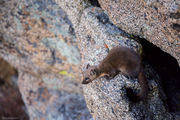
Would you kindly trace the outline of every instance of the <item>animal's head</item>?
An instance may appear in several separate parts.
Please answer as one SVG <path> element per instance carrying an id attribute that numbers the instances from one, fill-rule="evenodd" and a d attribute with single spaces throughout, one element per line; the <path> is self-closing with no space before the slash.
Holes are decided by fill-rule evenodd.
<path id="1" fill-rule="evenodd" d="M 98 66 L 90 66 L 89 63 L 86 67 L 86 71 L 84 72 L 82 84 L 87 84 L 91 82 L 99 76 L 99 71 L 97 67 Z"/>

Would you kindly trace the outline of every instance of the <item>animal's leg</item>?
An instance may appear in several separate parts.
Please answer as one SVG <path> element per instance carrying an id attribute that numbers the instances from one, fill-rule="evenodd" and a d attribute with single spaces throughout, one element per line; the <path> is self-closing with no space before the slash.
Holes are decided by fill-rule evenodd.
<path id="1" fill-rule="evenodd" d="M 105 78 L 108 80 L 110 80 L 114 78 L 118 73 L 116 70 L 111 70 L 106 76 L 105 74 Z"/>
<path id="2" fill-rule="evenodd" d="M 107 75 L 104 75 L 105 79 L 109 80 L 110 76 L 109 78 L 109 74 L 105 74 Z"/>

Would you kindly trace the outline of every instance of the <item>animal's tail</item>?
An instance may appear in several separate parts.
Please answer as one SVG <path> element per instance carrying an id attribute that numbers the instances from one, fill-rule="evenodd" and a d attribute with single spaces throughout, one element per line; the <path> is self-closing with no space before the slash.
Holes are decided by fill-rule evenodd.
<path id="1" fill-rule="evenodd" d="M 128 88 L 127 89 L 127 95 L 131 101 L 136 102 L 143 100 L 146 98 L 148 91 L 148 83 L 146 79 L 144 74 L 143 69 L 142 69 L 139 74 L 138 77 L 139 82 L 141 89 L 139 93 L 135 94 L 132 89 Z"/>

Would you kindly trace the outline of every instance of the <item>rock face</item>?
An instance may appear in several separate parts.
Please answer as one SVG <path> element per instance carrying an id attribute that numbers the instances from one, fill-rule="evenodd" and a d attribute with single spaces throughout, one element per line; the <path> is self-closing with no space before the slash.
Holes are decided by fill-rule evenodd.
<path id="1" fill-rule="evenodd" d="M 84 9 L 88 7 L 90 5 L 88 1 L 89 0 L 75 0 L 77 1 L 69 0 L 55 0 L 58 5 L 67 13 L 68 17 L 73 24 L 74 30 L 75 28 L 75 31 L 78 26 L 81 19 L 81 15 L 82 15 Z"/>
<path id="2" fill-rule="evenodd" d="M 148 97 L 144 102 L 136 103 L 138 104 L 131 103 L 128 99 L 126 95 L 126 88 L 128 87 L 132 88 L 136 90 L 140 88 L 138 84 L 137 79 L 129 79 L 124 76 L 119 74 L 115 78 L 108 82 L 105 78 L 100 78 L 87 85 L 83 86 L 84 93 L 88 108 L 89 108 L 92 115 L 94 119 L 99 120 L 110 120 L 108 119 L 117 120 L 137 120 L 144 119 L 148 120 L 150 119 L 157 120 L 161 120 L 165 119 L 169 120 L 173 119 L 170 113 L 168 113 L 160 97 L 161 93 L 160 93 L 158 84 L 156 81 L 158 78 L 156 74 L 155 74 L 150 66 L 146 64 L 145 67 L 145 72 L 147 79 L 149 83 L 150 92 L 149 92 Z M 114 46 L 120 45 L 124 46 L 129 47 L 137 51 L 141 48 L 138 43 L 131 39 L 126 38 L 121 36 L 123 32 L 113 25 L 111 23 L 108 19 L 107 15 L 99 8 L 90 7 L 84 10 L 78 30 L 78 36 L 80 43 L 80 51 L 84 51 L 81 53 L 82 57 L 82 69 L 84 70 L 87 64 L 90 63 L 90 65 L 96 65 L 107 55 L 106 48 L 103 46 L 104 42 L 108 45 L 110 49 Z"/>
<path id="3" fill-rule="evenodd" d="M 0 29 L 0 56 L 7 61 L 17 69 L 19 74 L 18 79 L 18 86 L 22 95 L 28 113 L 31 120 L 47 119 L 52 120 L 88 120 L 92 118 L 86 106 L 84 98 L 82 92 L 82 88 L 79 83 L 80 79 L 79 71 L 80 59 L 80 55 L 79 51 L 77 47 L 76 39 L 72 25 L 65 12 L 54 2 L 50 0 L 46 1 L 33 0 L 7 1 L 0 1 Z"/>
<path id="4" fill-rule="evenodd" d="M 90 84 L 83 87 L 79 84 L 82 76 L 81 74 L 88 62 L 92 65 L 97 64 L 107 55 L 107 50 L 104 46 L 105 42 L 110 49 L 115 46 L 120 45 L 128 47 L 134 50 L 138 53 L 141 53 L 141 45 L 140 45 L 132 39 L 128 38 L 130 35 L 117 28 L 109 19 L 108 15 L 104 13 L 101 8 L 93 7 L 90 4 L 89 0 L 58 0 L 54 1 L 50 0 L 45 1 L 41 0 L 22 0 L 18 1 L 10 0 L 0 0 L 0 56 L 14 66 L 18 71 L 18 79 L 17 83 L 29 115 L 31 120 L 47 119 L 48 120 L 89 120 L 93 119 L 100 120 L 106 120 L 111 119 L 115 120 L 124 119 L 131 120 L 138 119 L 169 120 L 173 119 L 173 115 L 167 112 L 167 110 L 163 102 L 163 97 L 159 96 L 164 94 L 159 87 L 158 81 L 158 76 L 147 63 L 145 66 L 145 72 L 149 85 L 150 91 L 146 100 L 136 104 L 131 103 L 126 96 L 126 88 L 130 87 L 136 90 L 140 89 L 137 79 L 126 78 L 125 76 L 119 75 L 109 82 L 103 78 L 98 79 Z M 86 107 L 85 100 L 90 111 L 90 113 Z M 85 101 L 84 98 L 82 88 L 84 91 Z M 175 14 L 171 16 L 176 16 Z"/>
<path id="5" fill-rule="evenodd" d="M 180 29 L 180 8 L 179 10 L 180 1 L 178 0 L 157 0 L 159 1 L 153 0 L 135 0 L 137 1 L 131 0 L 98 0 L 101 6 L 108 14 L 113 23 L 122 29 L 128 32 L 128 33 L 136 35 L 144 38 L 159 47 L 164 51 L 170 54 L 176 58 L 180 65 L 180 33 L 179 35 Z"/>
<path id="6" fill-rule="evenodd" d="M 27 106 L 30 117 L 33 120 L 37 119 L 41 119 L 58 120 L 56 119 L 65 120 L 86 120 L 91 118 L 91 117 L 85 104 L 84 99 L 79 88 L 75 88 L 75 86 L 71 80 L 67 78 L 62 78 L 57 76 L 58 75 L 48 73 L 46 74 L 42 74 L 39 76 L 33 75 L 29 73 L 21 72 L 23 73 L 19 73 L 19 78 L 18 83 L 19 81 L 19 86 L 24 86 L 19 88 L 23 95 L 23 98 Z M 67 81 L 61 82 L 64 80 L 63 79 Z"/>

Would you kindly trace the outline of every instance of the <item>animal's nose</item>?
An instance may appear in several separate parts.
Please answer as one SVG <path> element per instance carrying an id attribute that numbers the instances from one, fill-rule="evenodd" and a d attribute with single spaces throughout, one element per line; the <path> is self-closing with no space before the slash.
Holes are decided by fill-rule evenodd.
<path id="1" fill-rule="evenodd" d="M 88 80 L 90 78 L 84 78 L 84 81 L 83 79 L 82 84 L 86 84 L 89 83 Z"/>
<path id="2" fill-rule="evenodd" d="M 87 84 L 88 82 L 83 80 L 82 83 L 83 84 Z"/>

